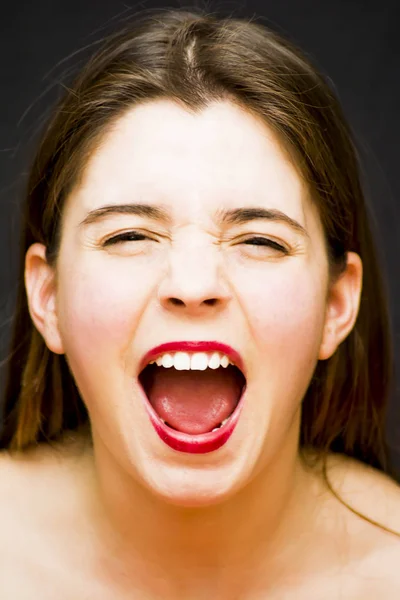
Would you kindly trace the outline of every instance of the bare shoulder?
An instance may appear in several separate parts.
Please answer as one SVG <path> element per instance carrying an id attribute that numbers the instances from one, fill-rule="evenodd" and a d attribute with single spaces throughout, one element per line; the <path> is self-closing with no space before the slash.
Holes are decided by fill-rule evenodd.
<path id="1" fill-rule="evenodd" d="M 74 437 L 56 445 L 43 444 L 19 453 L 11 453 L 5 450 L 0 450 L 0 526 L 4 535 L 10 527 L 14 528 L 23 525 L 28 530 L 35 522 L 48 521 L 51 516 L 48 508 L 64 505 L 71 495 L 76 493 L 78 481 L 83 480 L 80 476 L 84 468 L 84 455 L 82 447 Z"/>
<path id="2" fill-rule="evenodd" d="M 11 452 L 7 450 L 0 450 L 0 486 L 5 485 L 5 478 L 9 478 L 9 481 L 14 483 L 19 480 L 37 476 L 45 476 L 50 473 L 54 474 L 61 471 L 65 472 L 80 466 L 87 453 L 89 447 L 89 443 L 80 432 L 66 432 L 62 438 L 56 442 L 36 444 L 23 451 L 19 452 Z"/>
<path id="3" fill-rule="evenodd" d="M 382 526 L 395 531 L 399 534 L 397 540 L 400 548 L 400 484 L 388 475 L 383 472 L 355 459 L 341 455 L 331 455 L 328 464 L 327 472 L 333 488 L 338 492 L 341 498 L 355 509 Z M 387 539 L 396 539 L 396 536 L 388 534 Z"/>
<path id="4" fill-rule="evenodd" d="M 86 520 L 89 507 L 85 504 L 87 497 L 85 485 L 89 475 L 88 462 L 80 449 L 64 444 L 60 446 L 42 445 L 18 454 L 0 451 L 0 588 L 7 598 L 40 598 L 44 600 L 58 598 L 87 597 L 87 582 L 96 581 L 92 576 L 92 562 L 94 554 L 90 527 Z M 89 597 L 102 597 L 97 590 Z"/>
<path id="5" fill-rule="evenodd" d="M 386 474 L 359 461 L 346 457 L 333 455 L 328 464 L 328 476 L 333 488 L 344 502 L 376 524 L 374 525 L 356 514 L 344 506 L 340 508 L 349 546 L 354 552 L 355 561 L 351 563 L 352 575 L 365 585 L 364 599 L 383 597 L 388 600 L 400 598 L 400 484 Z"/>
<path id="6" fill-rule="evenodd" d="M 326 475 L 331 489 L 327 486 L 319 468 L 314 471 L 318 476 L 310 481 L 316 483 L 313 495 L 313 502 L 316 509 L 313 514 L 314 523 L 308 523 L 309 531 L 311 527 L 315 533 L 315 543 L 310 544 L 312 571 L 305 579 L 305 590 L 304 597 L 312 598 L 315 589 L 319 590 L 316 597 L 333 598 L 349 598 L 367 600 L 375 600 L 382 597 L 386 600 L 399 600 L 400 593 L 400 485 L 388 475 L 361 462 L 340 454 L 330 454 L 327 461 Z M 321 564 L 320 570 L 316 573 L 315 565 Z M 303 566 L 303 572 L 309 572 Z"/>

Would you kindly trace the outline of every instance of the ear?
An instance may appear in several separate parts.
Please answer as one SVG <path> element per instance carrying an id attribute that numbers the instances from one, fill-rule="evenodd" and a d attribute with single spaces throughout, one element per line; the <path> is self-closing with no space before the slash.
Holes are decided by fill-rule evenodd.
<path id="1" fill-rule="evenodd" d="M 333 355 L 340 344 L 347 336 L 351 331 L 354 326 L 358 313 L 362 287 L 362 261 L 358 254 L 351 252 L 347 252 L 347 264 L 344 271 L 331 285 L 328 292 L 324 329 L 318 359 L 323 360 L 328 359 Z"/>
<path id="2" fill-rule="evenodd" d="M 53 352 L 59 354 L 63 354 L 64 350 L 58 324 L 56 297 L 56 274 L 55 269 L 48 264 L 45 256 L 46 248 L 43 244 L 35 243 L 29 247 L 25 257 L 25 284 L 30 315 L 36 328 L 41 334 L 48 348 Z"/>

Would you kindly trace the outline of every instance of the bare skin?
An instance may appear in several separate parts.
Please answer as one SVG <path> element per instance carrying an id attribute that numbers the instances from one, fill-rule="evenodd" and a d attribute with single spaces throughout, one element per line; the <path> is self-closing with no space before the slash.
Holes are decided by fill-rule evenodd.
<path id="1" fill-rule="evenodd" d="M 301 404 L 318 361 L 329 359 L 352 330 L 357 316 L 362 284 L 362 258 L 348 251 L 345 271 L 337 278 L 331 279 L 322 222 L 304 181 L 271 131 L 235 105 L 216 103 L 194 116 L 168 100 L 140 105 L 123 115 L 90 158 L 84 176 L 71 193 L 64 208 L 61 242 L 56 269 L 47 263 L 44 244 L 35 243 L 27 251 L 25 277 L 31 317 L 51 352 L 65 356 L 90 415 L 94 451 L 75 452 L 72 444 L 56 453 L 43 447 L 12 461 L 5 457 L 0 475 L 4 544 L 2 584 L 12 598 L 150 600 L 227 600 L 363 598 L 392 595 L 393 574 L 379 572 L 398 554 L 399 540 L 355 516 L 325 490 L 319 477 L 305 468 L 298 454 Z M 156 434 L 147 416 L 137 380 L 141 355 L 159 343 L 182 339 L 226 341 L 246 357 L 247 399 L 233 436 L 218 452 L 195 456 L 172 451 Z M 331 471 L 335 486 L 358 509 L 398 530 L 398 488 L 376 475 L 371 480 L 341 460 Z M 260 215 L 268 220 L 253 219 L 244 226 L 227 225 L 221 215 L 235 214 Z M 147 217 L 151 206 L 161 212 L 162 220 Z M 254 235 L 266 244 L 254 244 Z"/>
<path id="2" fill-rule="evenodd" d="M 133 598 L 151 600 L 167 597 L 157 579 L 157 565 L 135 563 L 136 568 L 126 572 L 112 548 L 101 545 L 92 492 L 93 468 L 91 451 L 68 441 L 56 451 L 45 446 L 14 458 L 3 452 L 0 462 L 0 481 L 2 504 L 0 513 L 2 537 L 0 568 L 0 588 L 7 598 L 18 600 L 91 598 L 123 600 Z M 306 492 L 299 490 L 295 502 L 311 517 L 306 524 L 294 520 L 292 540 L 288 539 L 273 559 L 260 557 L 259 565 L 252 570 L 238 570 L 238 579 L 227 596 L 221 592 L 226 587 L 221 569 L 208 566 L 196 573 L 199 583 L 185 593 L 196 600 L 214 596 L 229 600 L 294 599 L 298 600 L 375 599 L 396 600 L 400 593 L 400 538 L 368 523 L 347 509 L 326 489 L 317 470 L 308 470 Z M 385 475 L 358 462 L 339 455 L 331 455 L 328 464 L 329 479 L 340 496 L 355 509 L 385 526 L 400 532 L 400 487 Z M 186 596 L 175 583 L 175 598 Z"/>

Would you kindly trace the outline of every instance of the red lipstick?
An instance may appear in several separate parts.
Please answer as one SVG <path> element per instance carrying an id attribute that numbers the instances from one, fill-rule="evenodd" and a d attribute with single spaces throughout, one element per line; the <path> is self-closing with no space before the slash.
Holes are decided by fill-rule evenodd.
<path id="1" fill-rule="evenodd" d="M 245 396 L 246 384 L 244 385 L 240 399 L 235 409 L 222 426 L 215 431 L 200 434 L 192 435 L 175 430 L 164 423 L 150 403 L 143 387 L 138 379 L 138 381 L 144 403 L 151 422 L 157 434 L 168 446 L 177 451 L 196 454 L 208 453 L 217 450 L 226 443 L 232 434 L 238 422 Z M 146 367 L 148 363 L 164 353 L 181 351 L 186 352 L 219 352 L 224 354 L 245 374 L 243 361 L 239 353 L 229 346 L 219 342 L 209 341 L 211 342 L 172 342 L 160 345 L 147 352 L 140 364 L 139 373 Z"/>

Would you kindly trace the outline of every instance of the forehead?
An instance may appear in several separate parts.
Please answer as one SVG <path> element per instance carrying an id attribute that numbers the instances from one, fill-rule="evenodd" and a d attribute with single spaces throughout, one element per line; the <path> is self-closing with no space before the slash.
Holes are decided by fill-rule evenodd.
<path id="1" fill-rule="evenodd" d="M 79 186 L 74 193 L 70 209 L 78 211 L 80 216 L 99 206 L 123 202 L 144 202 L 165 204 L 176 211 L 176 217 L 202 215 L 224 205 L 231 207 L 259 204 L 271 208 L 282 209 L 305 224 L 305 187 L 299 175 L 271 131 L 259 120 L 235 105 L 227 102 L 214 103 L 197 114 L 190 113 L 172 101 L 162 99 L 135 106 L 123 115 L 106 134 L 88 162 Z"/>

